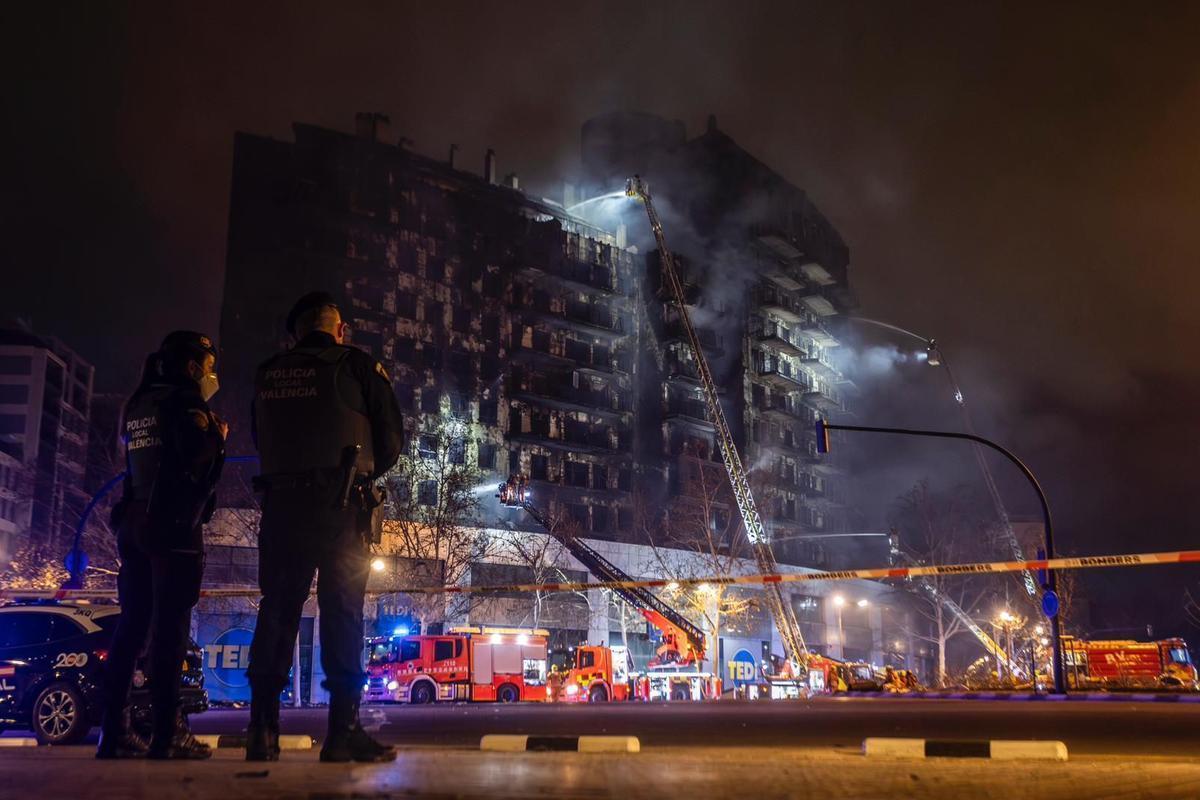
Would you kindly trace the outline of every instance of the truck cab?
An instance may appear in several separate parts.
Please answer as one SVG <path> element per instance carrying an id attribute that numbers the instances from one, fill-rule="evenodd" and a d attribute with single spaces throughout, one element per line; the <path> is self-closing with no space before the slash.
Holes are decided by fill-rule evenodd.
<path id="1" fill-rule="evenodd" d="M 625 701 L 631 697 L 630 676 L 630 660 L 627 648 L 619 646 L 610 647 L 601 645 L 580 645 L 573 650 L 574 657 L 561 679 L 555 699 L 564 702 L 594 702 Z"/>

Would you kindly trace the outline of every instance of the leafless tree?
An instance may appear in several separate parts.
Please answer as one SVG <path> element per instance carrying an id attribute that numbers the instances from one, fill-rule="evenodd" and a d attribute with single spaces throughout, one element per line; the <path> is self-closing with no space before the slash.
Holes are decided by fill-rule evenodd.
<path id="1" fill-rule="evenodd" d="M 652 564 L 647 565 L 648 570 L 677 581 L 717 575 L 728 576 L 741 573 L 746 559 L 751 557 L 748 541 L 743 533 L 723 466 L 686 451 L 677 461 L 681 470 L 678 494 L 670 504 L 666 514 L 658 513 L 659 506 L 643 494 L 635 497 L 635 520 L 648 544 Z M 670 587 L 664 594 L 664 600 L 682 611 L 706 632 L 708 654 L 715 669 L 720 635 L 723 626 L 746 618 L 757 609 L 757 599 L 722 583 L 709 583 L 691 587 Z"/>
<path id="2" fill-rule="evenodd" d="M 970 534 L 980 532 L 961 489 L 945 493 L 935 493 L 923 479 L 897 500 L 892 522 L 900 534 L 901 545 L 908 556 L 918 564 L 937 564 L 954 563 L 970 550 Z M 921 577 L 924 587 L 914 587 L 913 596 L 918 600 L 916 607 L 918 614 L 927 624 L 907 631 L 910 635 L 934 645 L 937 653 L 937 683 L 942 686 L 947 685 L 947 649 L 949 641 L 970 630 L 963 620 L 949 611 L 937 598 L 949 598 L 968 614 L 975 614 L 986 593 L 986 587 L 977 579 L 966 576 L 938 576 Z"/>
<path id="3" fill-rule="evenodd" d="M 495 550 L 495 542 L 482 527 L 480 519 L 481 499 L 490 488 L 483 485 L 483 474 L 471 459 L 465 440 L 465 426 L 453 421 L 443 421 L 432 431 L 417 435 L 410 451 L 404 454 L 385 478 L 389 491 L 388 522 L 380 549 L 384 553 L 406 559 L 443 562 L 442 578 L 446 584 L 453 585 L 468 582 L 473 564 L 486 560 Z M 455 595 L 450 603 L 443 594 L 412 595 L 412 609 L 426 631 L 427 626 L 467 612 L 472 601 L 471 595 Z"/>

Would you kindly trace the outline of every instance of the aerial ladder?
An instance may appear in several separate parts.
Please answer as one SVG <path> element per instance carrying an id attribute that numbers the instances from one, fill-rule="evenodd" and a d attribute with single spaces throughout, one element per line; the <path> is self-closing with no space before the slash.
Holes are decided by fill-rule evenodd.
<path id="1" fill-rule="evenodd" d="M 663 643 L 657 650 L 655 664 L 672 664 L 689 665 L 702 663 L 706 654 L 706 640 L 704 632 L 648 589 L 616 585 L 611 589 L 633 607 L 652 625 L 662 633 Z M 555 523 L 540 509 L 532 503 L 526 480 L 519 476 L 511 476 L 506 483 L 500 485 L 498 497 L 505 506 L 522 508 L 590 572 L 602 581 L 619 584 L 635 580 L 570 531 Z"/>
<path id="2" fill-rule="evenodd" d="M 760 571 L 765 574 L 778 574 L 778 567 L 750 489 L 749 483 L 719 399 L 716 387 L 701 344 L 690 318 L 684 289 L 673 254 L 667 246 L 661 221 L 653 205 L 649 189 L 645 181 L 636 175 L 627 181 L 626 196 L 643 201 L 659 252 L 663 275 L 674 298 L 687 340 L 695 356 L 698 375 L 705 397 L 708 414 L 716 432 L 717 443 L 743 523 Z M 768 605 L 790 661 L 797 666 L 807 665 L 809 655 L 794 610 L 785 600 L 778 583 L 768 583 L 765 592 Z"/>

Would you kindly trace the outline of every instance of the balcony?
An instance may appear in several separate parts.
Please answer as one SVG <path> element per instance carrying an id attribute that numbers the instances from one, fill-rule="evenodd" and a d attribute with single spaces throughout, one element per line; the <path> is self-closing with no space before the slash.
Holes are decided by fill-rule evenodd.
<path id="1" fill-rule="evenodd" d="M 705 353 L 709 355 L 721 355 L 725 352 L 719 336 L 713 330 L 693 325 L 693 329 Z M 682 321 L 675 320 L 667 323 L 664 328 L 664 338 L 668 341 L 673 340 L 689 342 Z"/>
<path id="2" fill-rule="evenodd" d="M 801 324 L 800 330 L 807 336 L 812 339 L 819 345 L 823 347 L 834 347 L 839 345 L 840 341 L 820 324 L 814 320 L 810 320 Z"/>
<path id="3" fill-rule="evenodd" d="M 805 351 L 784 337 L 779 330 L 772 326 L 768 326 L 765 330 L 757 335 L 757 341 L 765 346 L 769 347 L 778 352 L 802 359 L 808 355 Z"/>
<path id="4" fill-rule="evenodd" d="M 789 368 L 781 364 L 758 364 L 756 370 L 759 380 L 779 391 L 788 392 L 805 391 L 809 389 L 808 384 L 798 376 L 792 374 Z"/>
<path id="5" fill-rule="evenodd" d="M 620 442 L 619 437 L 617 446 L 613 447 L 608 431 L 591 431 L 555 437 L 550 434 L 548 427 L 534 427 L 529 431 L 509 435 L 509 440 L 534 444 L 553 449 L 576 453 L 600 455 L 620 453 L 629 450 L 628 442 Z"/>
<path id="6" fill-rule="evenodd" d="M 715 427 L 708 419 L 707 407 L 704 402 L 695 400 L 672 400 L 668 403 L 667 412 L 665 418 L 668 422 L 680 423 L 705 432 L 715 432 Z"/>
<path id="7" fill-rule="evenodd" d="M 693 362 L 676 359 L 667 359 L 665 366 L 667 376 L 669 380 L 678 380 L 696 385 L 700 385 L 700 380 L 698 368 Z"/>
<path id="8" fill-rule="evenodd" d="M 804 312 L 797 308 L 793 302 L 780 291 L 760 289 L 756 298 L 757 304 L 760 309 L 774 314 L 786 322 L 795 324 L 803 322 L 805 318 Z"/>
<path id="9" fill-rule="evenodd" d="M 544 407 L 562 411 L 577 411 L 620 420 L 630 409 L 621 406 L 627 405 L 619 396 L 608 392 L 597 392 L 574 389 L 569 386 L 551 386 L 534 384 L 523 387 L 513 387 L 511 391 L 513 398 Z"/>
<path id="10" fill-rule="evenodd" d="M 624 327 L 620 318 L 612 313 L 612 309 L 605 305 L 574 302 L 568 302 L 566 308 L 564 316 L 567 321 L 575 325 L 603 335 L 617 336 L 624 335 Z"/>
<path id="11" fill-rule="evenodd" d="M 832 316 L 837 313 L 836 309 L 830 301 L 821 294 L 813 293 L 802 298 L 801 301 L 806 308 L 818 317 L 823 317 Z"/>
<path id="12" fill-rule="evenodd" d="M 788 422 L 796 420 L 807 423 L 809 419 L 808 410 L 793 404 L 776 400 L 772 402 L 762 402 L 755 405 L 761 416 L 766 418 L 782 422 Z"/>
<path id="13" fill-rule="evenodd" d="M 819 391 L 805 391 L 803 395 L 803 399 L 806 404 L 820 412 L 833 412 L 842 410 L 841 404 L 835 399 Z"/>
<path id="14" fill-rule="evenodd" d="M 827 380 L 835 380 L 840 378 L 840 373 L 831 366 L 818 358 L 806 357 L 798 359 L 801 366 L 811 374 L 820 379 Z"/>
<path id="15" fill-rule="evenodd" d="M 509 351 L 511 359 L 525 363 L 529 363 L 558 366 L 572 366 L 572 360 L 563 355 L 558 354 L 551 351 L 549 341 L 544 342 L 536 341 L 530 346 L 516 345 Z"/>
<path id="16" fill-rule="evenodd" d="M 586 291 L 599 291 L 609 295 L 623 295 L 623 288 L 618 280 L 614 280 L 614 272 L 611 267 L 570 259 L 563 261 L 556 269 L 545 269 L 537 267 L 524 267 L 521 272 L 537 277 L 547 277 L 576 289 Z"/>

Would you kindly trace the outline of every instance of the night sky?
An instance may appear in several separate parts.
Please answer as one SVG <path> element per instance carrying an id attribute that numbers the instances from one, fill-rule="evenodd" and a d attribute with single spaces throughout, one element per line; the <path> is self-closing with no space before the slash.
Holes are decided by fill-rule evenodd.
<path id="1" fill-rule="evenodd" d="M 809 192 L 851 246 L 851 280 L 865 314 L 941 339 L 981 429 L 1023 455 L 1043 480 L 1058 518 L 1060 549 L 1080 553 L 1198 547 L 1195 456 L 1200 452 L 1200 365 L 1192 351 L 1200 332 L 1200 157 L 1200 4 L 913 4 L 909 3 L 590 3 L 568 12 L 567 3 L 521 4 L 176 4 L 54 4 L 58 9 L 5 15 L 11 43 L 5 93 L 4 274 L 0 311 L 30 317 L 37 331 L 59 335 L 96 363 L 101 390 L 126 391 L 143 354 L 171 327 L 218 329 L 233 133 L 242 130 L 289 139 L 293 120 L 351 131 L 356 110 L 383 110 L 419 152 L 442 158 L 453 141 L 466 168 L 480 169 L 487 146 L 499 151 L 499 172 L 520 172 L 523 185 L 546 190 L 578 171 L 579 125 L 591 115 L 614 109 L 643 110 L 682 120 L 698 135 L 709 112 L 743 146 Z M 920 365 L 902 365 L 864 383 L 863 422 L 957 426 L 941 374 Z M 1182 587 L 1196 572 L 1162 569 L 1092 578 L 1113 625 L 1152 622 L 1182 632 Z M 867 524 L 881 525 L 886 504 L 915 477 L 953 478 L 938 451 L 880 448 L 863 484 L 877 499 Z M 1016 515 L 1036 508 L 1018 477 L 1001 483 Z M 872 336 L 862 346 L 911 343 Z"/>

